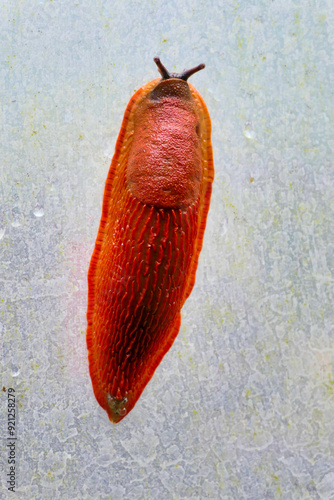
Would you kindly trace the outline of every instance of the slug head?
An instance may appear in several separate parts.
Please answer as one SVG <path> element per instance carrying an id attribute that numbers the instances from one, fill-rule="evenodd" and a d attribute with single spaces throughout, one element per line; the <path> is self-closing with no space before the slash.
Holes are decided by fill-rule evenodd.
<path id="1" fill-rule="evenodd" d="M 184 208 L 194 203 L 198 199 L 202 175 L 201 146 L 201 125 L 198 104 L 187 81 L 188 77 L 205 66 L 203 64 L 179 74 L 169 73 L 157 57 L 155 61 L 162 76 L 161 80 L 155 80 L 152 88 L 137 106 L 134 115 L 134 132 L 128 158 L 127 171 L 127 180 L 129 189 L 134 196 L 145 204 L 152 205 L 158 208 Z"/>
<path id="2" fill-rule="evenodd" d="M 159 58 L 155 57 L 154 60 L 162 77 L 160 81 L 152 91 L 149 97 L 153 100 L 159 100 L 168 97 L 174 97 L 188 101 L 191 99 L 191 94 L 187 80 L 191 75 L 199 71 L 205 67 L 205 65 L 201 64 L 189 70 L 184 70 L 181 74 L 169 72 L 161 62 Z"/>

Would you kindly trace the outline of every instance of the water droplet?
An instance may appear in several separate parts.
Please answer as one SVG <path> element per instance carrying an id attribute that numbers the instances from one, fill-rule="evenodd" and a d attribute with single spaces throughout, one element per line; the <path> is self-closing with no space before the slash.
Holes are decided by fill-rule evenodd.
<path id="1" fill-rule="evenodd" d="M 11 223 L 12 227 L 17 227 L 21 226 L 21 221 L 20 223 L 21 217 L 20 213 L 17 207 L 14 207 L 12 210 L 12 221 Z"/>
<path id="2" fill-rule="evenodd" d="M 255 135 L 255 131 L 252 129 L 252 125 L 251 122 L 246 122 L 245 127 L 243 133 L 246 138 L 252 140 L 250 139 L 254 139 L 256 134 Z"/>
<path id="3" fill-rule="evenodd" d="M 16 377 L 20 374 L 20 370 L 16 365 L 12 364 L 11 369 L 11 371 L 12 377 Z"/>
<path id="4" fill-rule="evenodd" d="M 120 408 L 118 411 L 118 414 L 122 416 L 124 416 L 127 412 L 126 408 L 122 407 L 124 408 Z"/>
<path id="5" fill-rule="evenodd" d="M 33 214 L 37 217 L 43 217 L 44 215 L 44 210 L 42 206 L 38 203 L 37 202 L 33 211 Z"/>
<path id="6" fill-rule="evenodd" d="M 221 234 L 222 236 L 226 234 L 228 229 L 228 218 L 226 218 L 222 221 L 221 226 Z"/>
<path id="7" fill-rule="evenodd" d="M 5 227 L 1 228 L 0 229 L 0 241 L 2 239 L 5 233 Z"/>

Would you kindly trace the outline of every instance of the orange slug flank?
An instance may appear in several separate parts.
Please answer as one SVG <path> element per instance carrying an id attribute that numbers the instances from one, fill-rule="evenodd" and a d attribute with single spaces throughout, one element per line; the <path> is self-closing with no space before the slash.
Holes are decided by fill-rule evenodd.
<path id="1" fill-rule="evenodd" d="M 115 424 L 131 411 L 161 360 L 171 346 L 180 328 L 182 306 L 193 288 L 198 260 L 202 245 L 214 174 L 211 140 L 210 118 L 204 102 L 194 87 L 187 82 L 187 77 L 205 66 L 201 65 L 178 75 L 168 73 L 159 59 L 155 59 L 162 77 L 147 84 L 136 92 L 127 106 L 105 186 L 101 221 L 88 274 L 87 342 L 90 373 L 96 399 Z"/>

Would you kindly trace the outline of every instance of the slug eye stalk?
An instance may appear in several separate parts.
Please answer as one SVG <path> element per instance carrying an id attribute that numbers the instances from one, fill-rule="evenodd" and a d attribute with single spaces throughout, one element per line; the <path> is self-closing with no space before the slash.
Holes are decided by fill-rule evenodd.
<path id="1" fill-rule="evenodd" d="M 188 70 L 184 70 L 181 74 L 175 73 L 170 73 L 161 62 L 159 57 L 155 57 L 154 60 L 162 77 L 162 80 L 164 80 L 172 78 L 177 78 L 182 80 L 187 81 L 189 77 L 193 75 L 195 73 L 205 68 L 205 64 L 201 64 L 195 67 Z"/>

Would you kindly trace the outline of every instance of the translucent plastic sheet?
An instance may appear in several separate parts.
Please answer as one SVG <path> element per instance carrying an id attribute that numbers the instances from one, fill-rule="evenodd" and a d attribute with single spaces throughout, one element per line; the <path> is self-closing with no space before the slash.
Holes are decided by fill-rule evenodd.
<path id="1" fill-rule="evenodd" d="M 10 474 L 15 473 L 15 498 L 30 499 L 325 499 L 334 498 L 333 259 L 333 158 L 334 10 L 331 2 L 280 0 L 267 1 L 253 0 L 208 2 L 20 0 L 1 3 L 1 151 L 0 276 L 1 420 L 1 498 L 9 498 Z M 89 376 L 85 339 L 87 295 L 87 272 L 100 219 L 103 189 L 125 107 L 136 89 L 159 75 L 152 59 L 157 55 L 172 72 L 204 62 L 207 68 L 190 78 L 210 109 L 216 175 L 209 217 L 194 290 L 184 306 L 180 334 L 131 413 L 115 427 L 95 400 Z M 15 435 L 9 435 L 9 412 L 15 394 Z M 15 450 L 15 472 L 9 463 L 11 450 Z"/>

